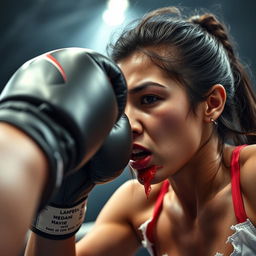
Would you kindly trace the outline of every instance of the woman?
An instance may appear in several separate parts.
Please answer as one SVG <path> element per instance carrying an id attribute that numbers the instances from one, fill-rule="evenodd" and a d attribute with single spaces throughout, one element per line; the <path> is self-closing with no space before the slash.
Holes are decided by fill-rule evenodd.
<path id="1" fill-rule="evenodd" d="M 184 256 L 189 255 L 254 255 L 256 251 L 256 206 L 255 202 L 256 192 L 255 182 L 256 178 L 255 166 L 256 156 L 255 136 L 256 120 L 255 96 L 246 72 L 236 56 L 224 25 L 219 22 L 214 15 L 210 14 L 183 19 L 176 8 L 162 8 L 150 13 L 142 19 L 136 27 L 124 32 L 113 46 L 112 57 L 118 64 L 126 77 L 128 86 L 128 98 L 126 113 L 129 118 L 133 133 L 133 150 L 130 165 L 137 175 L 139 182 L 129 181 L 120 187 L 105 206 L 100 214 L 92 231 L 75 245 L 74 237 L 61 241 L 48 240 L 32 234 L 27 249 L 27 255 L 44 255 L 46 247 L 53 255 L 76 255 L 80 256 L 97 255 L 133 255 L 141 244 L 148 248 L 150 255 Z"/>

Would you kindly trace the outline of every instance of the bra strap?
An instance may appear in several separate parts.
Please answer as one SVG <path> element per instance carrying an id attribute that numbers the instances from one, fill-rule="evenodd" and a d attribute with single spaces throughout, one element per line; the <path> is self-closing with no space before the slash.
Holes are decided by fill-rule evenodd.
<path id="1" fill-rule="evenodd" d="M 167 180 L 166 179 L 163 183 L 163 184 L 160 191 L 156 202 L 154 208 L 152 219 L 149 223 L 147 227 L 146 234 L 148 238 L 151 243 L 154 243 L 153 235 L 155 226 L 156 223 L 159 215 L 162 209 L 163 200 L 164 196 L 168 191 L 169 187 L 169 181 Z"/>
<path id="2" fill-rule="evenodd" d="M 240 179 L 240 165 L 239 161 L 240 153 L 241 149 L 245 147 L 247 145 L 240 145 L 242 146 L 238 146 L 233 150 L 232 154 L 231 165 L 231 183 L 232 193 L 233 205 L 238 224 L 239 223 L 246 221 L 247 217 L 245 210 L 244 205 L 243 199 L 241 194 Z"/>

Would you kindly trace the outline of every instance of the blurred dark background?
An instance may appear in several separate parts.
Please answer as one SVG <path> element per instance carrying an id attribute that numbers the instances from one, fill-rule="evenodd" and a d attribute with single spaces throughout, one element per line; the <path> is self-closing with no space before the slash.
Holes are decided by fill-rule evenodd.
<path id="1" fill-rule="evenodd" d="M 105 54 L 105 48 L 113 33 L 120 30 L 118 29 L 124 25 L 109 25 L 103 20 L 102 15 L 109 7 L 107 0 L 28 0 L 0 0 L 0 46 L 1 66 L 0 75 L 0 88 L 3 88 L 9 78 L 19 66 L 29 59 L 47 51 L 58 48 L 75 46 L 91 48 Z M 237 43 L 239 52 L 242 59 L 248 63 L 254 72 L 256 68 L 256 53 L 255 49 L 256 29 L 255 13 L 256 0 L 221 0 L 217 1 L 205 0 L 130 0 L 128 8 L 124 12 L 124 24 L 140 16 L 146 12 L 155 8 L 171 5 L 187 7 L 191 9 L 205 9 L 213 12 L 226 22 L 230 29 L 232 35 Z M 122 12 L 122 4 L 129 0 L 111 0 L 118 3 L 117 14 L 114 9 L 113 14 L 110 14 L 111 18 L 117 18 Z"/>
<path id="2" fill-rule="evenodd" d="M 106 55 L 106 46 L 115 36 L 121 28 L 132 20 L 142 15 L 146 12 L 153 9 L 170 5 L 186 7 L 191 10 L 198 9 L 203 9 L 214 13 L 227 24 L 236 43 L 241 60 L 246 63 L 252 72 L 252 78 L 255 82 L 256 60 L 255 42 L 256 36 L 255 22 L 256 11 L 255 13 L 256 0 L 222 0 L 217 1 L 205 0 L 135 0 L 126 1 L 122 0 L 111 1 L 120 6 L 111 8 L 110 1 L 102 0 L 19 0 L 0 0 L 0 56 L 1 60 L 0 69 L 0 90 L 4 87 L 11 75 L 26 61 L 44 52 L 59 48 L 68 47 L 80 47 L 91 48 Z M 94 221 L 103 205 L 113 192 L 125 181 L 132 178 L 129 170 L 126 170 L 119 178 L 112 182 L 104 185 L 98 185 L 90 195 L 86 221 L 90 222 Z M 110 20 L 106 18 L 118 18 L 122 13 L 122 5 L 128 2 L 128 7 L 123 12 L 123 22 L 121 16 L 118 25 L 118 20 Z M 137 255 L 147 255 L 144 250 L 140 250 Z M 103 17 L 104 11 L 105 13 L 105 21 Z M 117 8 L 118 12 L 114 13 Z"/>

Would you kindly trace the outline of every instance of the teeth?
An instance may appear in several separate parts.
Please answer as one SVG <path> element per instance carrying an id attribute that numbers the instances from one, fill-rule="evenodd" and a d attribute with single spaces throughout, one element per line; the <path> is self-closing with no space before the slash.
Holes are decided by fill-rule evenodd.
<path id="1" fill-rule="evenodd" d="M 131 152 L 134 154 L 140 153 L 145 151 L 140 149 L 135 149 Z"/>

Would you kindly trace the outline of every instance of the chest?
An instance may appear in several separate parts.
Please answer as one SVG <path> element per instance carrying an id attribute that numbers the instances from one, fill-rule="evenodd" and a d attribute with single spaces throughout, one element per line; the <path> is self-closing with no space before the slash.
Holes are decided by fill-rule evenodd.
<path id="1" fill-rule="evenodd" d="M 158 255 L 183 256 L 214 255 L 218 252 L 228 255 L 232 254 L 233 248 L 230 243 L 226 243 L 228 237 L 232 235 L 234 231 L 229 228 L 236 223 L 236 217 L 235 217 L 231 195 L 226 194 L 223 200 L 216 199 L 209 203 L 196 219 L 189 221 L 185 213 L 174 204 L 170 205 L 169 199 L 165 199 L 163 203 L 163 208 L 157 219 L 154 229 L 153 236 L 155 247 Z"/>
<path id="2" fill-rule="evenodd" d="M 232 244 L 226 242 L 228 237 L 232 235 L 233 231 L 229 228 L 235 223 L 236 223 L 235 218 L 226 216 L 220 217 L 211 218 L 207 216 L 205 220 L 196 222 L 197 223 L 185 224 L 184 222 L 177 220 L 168 223 L 168 217 L 163 214 L 159 218 L 159 219 L 155 227 L 154 236 L 155 245 L 156 249 L 159 253 L 159 255 L 163 255 L 165 253 L 172 256 L 186 256 L 211 255 L 215 256 L 216 252 L 220 252 L 226 255 L 230 255 L 233 250 Z"/>

